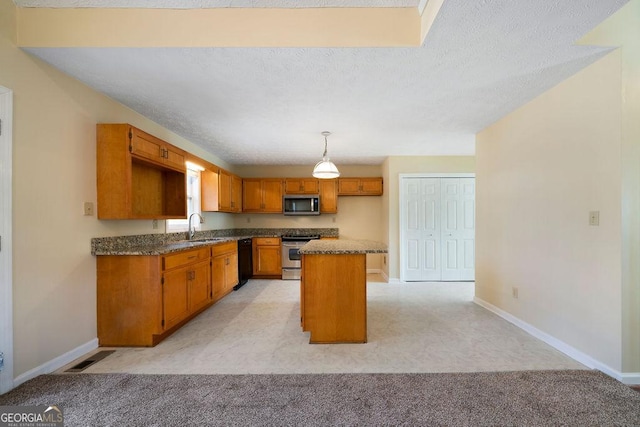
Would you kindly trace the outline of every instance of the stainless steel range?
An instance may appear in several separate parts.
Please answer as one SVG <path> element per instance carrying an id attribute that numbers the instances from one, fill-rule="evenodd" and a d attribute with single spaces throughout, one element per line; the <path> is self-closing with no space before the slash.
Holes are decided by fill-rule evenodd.
<path id="1" fill-rule="evenodd" d="M 299 249 L 311 240 L 319 239 L 320 235 L 302 236 L 283 235 L 282 238 L 282 280 L 299 280 L 301 276 L 301 254 L 299 253 Z"/>

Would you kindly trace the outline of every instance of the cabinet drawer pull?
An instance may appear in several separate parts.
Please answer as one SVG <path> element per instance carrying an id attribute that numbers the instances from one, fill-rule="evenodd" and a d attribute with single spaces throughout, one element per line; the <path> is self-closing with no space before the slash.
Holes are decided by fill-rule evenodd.
<path id="1" fill-rule="evenodd" d="M 197 257 L 197 255 L 191 255 L 193 256 L 189 256 L 188 259 L 192 259 Z"/>

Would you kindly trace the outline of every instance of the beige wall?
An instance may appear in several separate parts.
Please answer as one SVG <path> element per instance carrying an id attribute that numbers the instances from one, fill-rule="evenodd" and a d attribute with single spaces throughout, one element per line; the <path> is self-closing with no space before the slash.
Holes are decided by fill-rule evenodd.
<path id="1" fill-rule="evenodd" d="M 388 274 L 389 278 L 399 280 L 400 274 L 399 243 L 399 184 L 399 175 L 414 173 L 475 173 L 475 159 L 471 156 L 397 156 L 388 158 L 383 165 L 383 169 L 385 181 L 385 191 L 387 195 L 384 201 L 387 215 L 386 221 L 387 235 L 384 241 L 388 243 L 389 253 L 389 259 Z"/>
<path id="2" fill-rule="evenodd" d="M 240 214 L 235 216 L 235 226 L 239 228 L 254 227 L 278 228 L 301 227 L 339 228 L 340 237 L 348 239 L 364 239 L 380 241 L 384 241 L 384 214 L 382 196 L 339 196 L 338 201 L 338 213 L 309 217 L 287 216 L 280 214 Z M 244 166 L 235 168 L 235 172 L 239 175 L 246 178 L 255 177 L 310 177 L 314 165 L 306 166 Z M 382 177 L 382 168 L 378 166 L 338 165 L 342 177 Z M 385 256 L 370 253 L 367 257 L 367 269 L 384 269 Z"/>
<path id="3" fill-rule="evenodd" d="M 102 236 L 160 232 L 151 228 L 151 221 L 98 221 L 95 216 L 86 217 L 81 214 L 83 201 L 96 201 L 95 126 L 97 122 L 128 122 L 212 161 L 224 165 L 219 159 L 198 151 L 195 146 L 112 100 L 99 94 L 16 48 L 14 41 L 15 23 L 15 6 L 11 0 L 0 0 L 0 84 L 14 91 L 13 194 L 13 284 L 14 306 L 14 373 L 16 377 L 96 338 L 95 258 L 90 255 L 90 238 Z M 208 217 L 207 226 L 215 228 L 226 228 L 233 225 L 229 215 L 219 214 Z"/>
<path id="4" fill-rule="evenodd" d="M 622 332 L 623 339 L 622 358 L 623 371 L 640 373 L 640 261 L 640 196 L 640 0 L 633 0 L 580 41 L 585 44 L 595 44 L 607 46 L 620 46 L 622 85 L 622 118 L 621 133 L 622 155 Z"/>
<path id="5" fill-rule="evenodd" d="M 620 51 L 616 51 L 560 84 L 478 134 L 476 144 L 477 223 L 476 238 L 476 296 L 617 370 L 621 370 L 621 161 L 620 129 L 621 119 Z M 600 226 L 589 226 L 589 211 L 600 211 Z M 512 297 L 512 287 L 518 287 L 518 300 Z"/>

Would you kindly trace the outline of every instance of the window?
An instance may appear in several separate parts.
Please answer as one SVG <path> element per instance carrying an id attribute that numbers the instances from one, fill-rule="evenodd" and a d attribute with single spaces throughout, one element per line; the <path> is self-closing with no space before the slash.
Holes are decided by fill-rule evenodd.
<path id="1" fill-rule="evenodd" d="M 187 162 L 187 186 L 186 190 L 187 196 L 187 219 L 166 220 L 166 232 L 175 232 L 188 231 L 188 219 L 192 213 L 196 213 L 201 214 L 201 205 L 200 200 L 201 196 L 200 173 L 203 168 L 190 162 Z M 196 230 L 200 230 L 201 225 L 198 218 L 194 218 L 192 226 L 193 224 Z"/>

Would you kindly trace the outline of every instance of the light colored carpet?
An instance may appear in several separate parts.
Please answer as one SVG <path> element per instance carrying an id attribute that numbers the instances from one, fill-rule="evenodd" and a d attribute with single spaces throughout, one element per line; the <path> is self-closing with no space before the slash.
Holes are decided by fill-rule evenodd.
<path id="1" fill-rule="evenodd" d="M 414 283 L 392 284 L 377 282 L 368 282 L 368 344 L 310 345 L 308 335 L 300 330 L 299 281 L 250 280 L 248 284 L 213 306 L 154 348 L 122 348 L 84 371 L 88 373 L 203 374 L 360 373 L 482 372 L 497 371 L 584 369 L 582 365 L 472 302 L 474 292 L 473 283 Z"/>
<path id="2" fill-rule="evenodd" d="M 64 410 L 64 426 L 210 426 L 214 425 L 237 426 L 400 426 L 635 426 L 640 425 L 640 394 L 597 371 L 578 370 L 574 371 L 543 371 L 442 374 L 340 374 L 318 375 L 186 375 L 75 374 L 39 376 L 0 398 L 0 405 L 56 404 Z"/>

